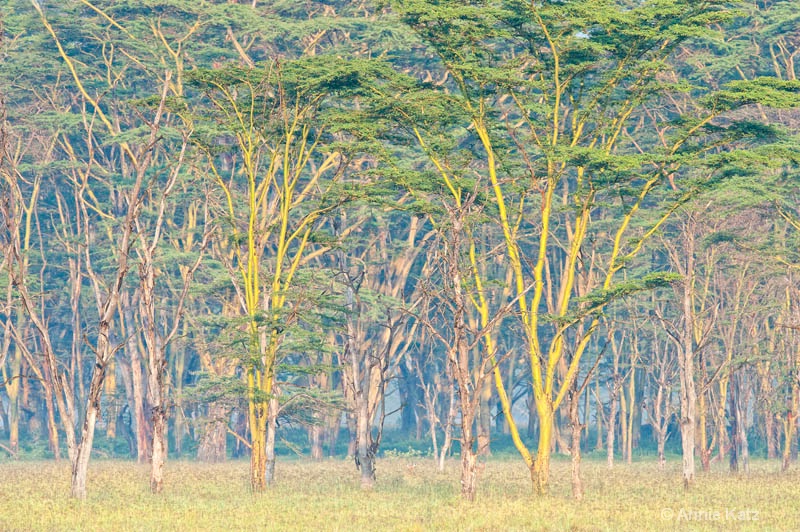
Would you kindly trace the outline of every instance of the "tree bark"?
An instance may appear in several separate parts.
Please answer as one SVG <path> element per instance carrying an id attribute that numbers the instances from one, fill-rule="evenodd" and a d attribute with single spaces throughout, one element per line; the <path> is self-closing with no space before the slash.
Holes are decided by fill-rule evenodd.
<path id="1" fill-rule="evenodd" d="M 279 412 L 279 402 L 277 397 L 271 397 L 268 404 L 268 413 L 266 437 L 266 442 L 264 456 L 265 461 L 264 466 L 264 479 L 266 486 L 271 486 L 275 480 L 275 469 L 276 461 L 275 448 L 277 425 L 277 419 Z"/>
<path id="2" fill-rule="evenodd" d="M 570 450 L 571 458 L 571 484 L 573 497 L 577 500 L 583 499 L 583 486 L 581 476 L 581 437 L 583 426 L 580 422 L 579 415 L 579 407 L 580 397 L 575 385 L 570 393 L 569 404 L 569 414 L 571 433 L 571 446 Z"/>
<path id="3" fill-rule="evenodd" d="M 216 463 L 225 461 L 227 450 L 227 420 L 228 412 L 225 406 L 215 402 L 210 404 L 208 408 L 208 420 L 203 429 L 197 452 L 197 459 L 202 462 L 209 463 Z"/>

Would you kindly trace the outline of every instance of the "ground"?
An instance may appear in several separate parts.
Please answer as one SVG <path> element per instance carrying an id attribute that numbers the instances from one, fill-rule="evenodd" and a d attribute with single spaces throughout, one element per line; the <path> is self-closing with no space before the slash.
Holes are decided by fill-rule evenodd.
<path id="1" fill-rule="evenodd" d="M 749 475 L 731 475 L 720 465 L 713 472 L 699 474 L 696 486 L 688 494 L 683 492 L 677 463 L 670 464 L 667 471 L 659 472 L 653 461 L 618 465 L 610 472 L 603 461 L 585 461 L 586 498 L 578 503 L 570 498 L 568 461 L 555 461 L 552 470 L 552 492 L 544 498 L 532 495 L 530 478 L 520 460 L 490 459 L 481 474 L 477 499 L 473 504 L 461 500 L 458 493 L 458 464 L 454 459 L 443 473 L 436 471 L 431 458 L 386 458 L 378 461 L 378 482 L 373 492 L 363 493 L 359 488 L 357 471 L 351 461 L 333 460 L 318 462 L 287 460 L 278 463 L 278 483 L 264 495 L 252 495 L 248 488 L 248 462 L 239 461 L 210 465 L 173 461 L 167 464 L 165 494 L 156 497 L 147 492 L 149 468 L 128 462 L 96 460 L 90 465 L 89 496 L 85 503 L 68 498 L 69 465 L 50 462 L 0 462 L 0 530 L 392 530 L 800 530 L 800 472 L 777 473 L 777 462 L 755 462 Z"/>

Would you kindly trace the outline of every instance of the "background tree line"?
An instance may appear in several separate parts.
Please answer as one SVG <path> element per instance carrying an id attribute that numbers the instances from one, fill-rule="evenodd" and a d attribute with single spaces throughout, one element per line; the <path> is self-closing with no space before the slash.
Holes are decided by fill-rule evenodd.
<path id="1" fill-rule="evenodd" d="M 538 493 L 546 493 L 552 452 L 571 455 L 573 494 L 581 498 L 581 452 L 602 452 L 609 464 L 651 448 L 663 468 L 670 445 L 683 456 L 683 483 L 692 486 L 696 456 L 705 471 L 713 460 L 729 460 L 731 470 L 747 469 L 750 452 L 781 460 L 784 471 L 796 455 L 800 403 L 797 134 L 800 93 L 794 60 L 800 50 L 799 2 L 648 1 L 588 0 L 531 3 L 515 1 L 277 2 L 32 2 L 11 2 L 2 15 L 0 171 L 2 370 L 2 452 L 13 458 L 27 452 L 71 460 L 73 496 L 85 497 L 90 455 L 128 455 L 152 464 L 151 490 L 160 492 L 167 454 L 216 461 L 250 455 L 251 488 L 262 492 L 275 478 L 276 453 L 352 456 L 366 488 L 374 484 L 383 437 L 432 452 L 440 469 L 453 451 L 461 457 L 461 493 L 473 499 L 482 459 L 500 446 L 519 454 Z"/>

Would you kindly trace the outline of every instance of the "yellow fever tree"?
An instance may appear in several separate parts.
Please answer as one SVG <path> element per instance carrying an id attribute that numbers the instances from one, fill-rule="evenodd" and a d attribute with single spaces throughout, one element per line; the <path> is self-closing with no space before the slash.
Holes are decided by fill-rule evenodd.
<path id="1" fill-rule="evenodd" d="M 219 245 L 235 286 L 241 308 L 246 317 L 246 354 L 242 359 L 245 376 L 251 451 L 251 486 L 256 491 L 263 491 L 274 477 L 274 452 L 276 421 L 279 413 L 279 391 L 276 380 L 281 344 L 289 327 L 296 323 L 298 315 L 288 295 L 304 263 L 315 250 L 314 233 L 324 215 L 338 204 L 334 186 L 344 170 L 346 157 L 331 146 L 337 135 L 325 127 L 325 112 L 331 105 L 329 96 L 346 87 L 347 67 L 330 60 L 299 60 L 285 63 L 271 62 L 260 67 L 197 71 L 192 74 L 193 83 L 203 91 L 208 105 L 203 111 L 204 122 L 194 124 L 206 139 L 202 147 L 207 156 L 208 172 L 220 191 L 218 220 L 227 239 Z"/>
<path id="2" fill-rule="evenodd" d="M 495 209 L 490 214 L 508 260 L 519 322 L 529 359 L 533 399 L 539 423 L 538 442 L 535 452 L 528 448 L 517 429 L 498 364 L 494 364 L 495 384 L 515 445 L 530 470 L 535 489 L 541 494 L 547 489 L 555 413 L 567 397 L 607 302 L 630 292 L 662 283 L 666 276 L 656 275 L 618 285 L 613 278 L 640 250 L 645 240 L 656 232 L 681 198 L 666 210 L 635 227 L 654 190 L 670 179 L 680 166 L 677 156 L 689 137 L 707 125 L 716 114 L 713 110 L 684 122 L 681 128 L 671 128 L 666 121 L 676 116 L 667 104 L 659 110 L 657 132 L 636 127 L 644 112 L 644 104 L 676 88 L 667 83 L 667 58 L 687 37 L 704 35 L 708 22 L 726 16 L 715 2 L 659 1 L 626 8 L 621 2 L 594 0 L 564 2 L 429 2 L 413 0 L 396 2 L 404 20 L 436 56 L 448 80 L 436 88 L 442 101 L 456 102 L 469 116 L 461 126 L 463 147 L 481 155 L 481 164 L 471 168 L 488 182 L 488 195 Z M 487 330 L 485 348 L 493 358 L 495 348 Z"/>

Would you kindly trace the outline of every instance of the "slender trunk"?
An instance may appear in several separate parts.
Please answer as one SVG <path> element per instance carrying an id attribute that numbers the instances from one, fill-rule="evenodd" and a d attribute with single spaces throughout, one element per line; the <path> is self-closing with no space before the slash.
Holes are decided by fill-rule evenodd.
<path id="1" fill-rule="evenodd" d="M 477 452 L 478 456 L 487 456 L 491 454 L 490 444 L 491 440 L 491 417 L 490 402 L 492 394 L 492 384 L 489 379 L 485 379 L 479 402 L 479 406 L 477 420 Z"/>
<path id="2" fill-rule="evenodd" d="M 742 400 L 740 396 L 737 401 L 738 405 L 737 410 L 739 435 L 740 455 L 742 466 L 744 473 L 749 473 L 749 444 L 747 436 L 746 413 L 742 405 Z M 741 387 L 737 393 L 741 394 Z"/>
<path id="3" fill-rule="evenodd" d="M 9 403 L 8 413 L 9 429 L 9 447 L 15 454 L 19 448 L 19 424 L 20 420 L 19 407 L 19 397 L 21 376 L 22 358 L 22 348 L 14 344 L 13 351 L 13 355 L 9 360 L 10 372 L 7 372 L 5 367 L 2 368 L 3 380 L 4 380 Z"/>
<path id="4" fill-rule="evenodd" d="M 729 463 L 729 468 L 732 473 L 738 472 L 739 468 L 739 455 L 740 443 L 739 438 L 741 433 L 738 425 L 740 421 L 739 411 L 737 401 L 735 386 L 731 386 L 727 398 L 729 406 L 730 418 L 730 431 L 731 435 L 730 440 Z M 724 446 L 720 444 L 720 459 L 724 456 Z M 721 388 L 725 389 L 728 386 L 723 386 L 721 382 Z M 721 422 L 720 426 L 725 426 Z"/>
<path id="5" fill-rule="evenodd" d="M 55 416 L 55 408 L 53 398 L 53 388 L 51 382 L 52 381 L 46 364 L 43 369 L 45 378 L 42 382 L 42 386 L 45 394 L 45 402 L 47 414 L 47 418 L 48 440 L 50 449 L 54 456 L 54 461 L 59 462 L 61 457 L 60 452 L 59 439 Z"/>
<path id="6" fill-rule="evenodd" d="M 792 450 L 797 432 L 798 402 L 800 399 L 800 387 L 796 384 L 796 380 L 793 379 L 788 404 L 787 412 L 783 423 L 784 431 L 784 444 L 782 464 L 782 472 L 788 471 L 792 458 Z"/>
<path id="7" fill-rule="evenodd" d="M 615 428 L 616 428 L 617 405 L 618 405 L 617 399 L 616 384 L 613 384 L 615 388 L 611 395 L 609 419 L 608 419 L 606 443 L 607 449 L 607 468 L 612 469 L 614 465 Z"/>
<path id="8" fill-rule="evenodd" d="M 138 332 L 135 324 L 131 298 L 131 294 L 125 294 L 122 299 L 123 313 L 127 336 L 125 348 L 130 363 L 131 377 L 133 392 L 133 418 L 136 438 L 137 456 L 137 463 L 142 464 L 147 463 L 150 458 L 149 446 L 150 448 L 149 430 L 145 408 L 145 386 L 142 369 L 142 361 L 138 343 Z"/>
<path id="9" fill-rule="evenodd" d="M 701 393 L 698 397 L 698 424 L 699 428 L 698 441 L 698 445 L 701 462 L 702 470 L 706 472 L 710 471 L 711 446 L 708 442 L 707 402 L 705 393 Z M 704 377 L 701 382 L 705 380 Z"/>
<path id="10" fill-rule="evenodd" d="M 116 430 L 117 406 L 116 395 L 117 389 L 115 359 L 109 361 L 104 384 L 105 389 L 104 394 L 107 399 L 107 412 L 106 417 L 107 421 L 106 430 L 106 439 L 111 440 L 116 439 Z"/>
<path id="11" fill-rule="evenodd" d="M 275 462 L 276 464 L 275 448 L 277 424 L 277 419 L 279 412 L 279 403 L 277 397 L 271 397 L 269 401 L 265 451 L 264 455 L 265 459 L 264 478 L 267 486 L 271 486 L 275 480 Z"/>
<path id="12" fill-rule="evenodd" d="M 596 403 L 595 407 L 596 425 L 596 437 L 595 450 L 600 452 L 603 448 L 603 439 L 602 437 L 603 427 L 604 409 L 602 401 L 600 398 L 600 381 L 599 376 L 595 381 L 595 399 Z"/>
<path id="13" fill-rule="evenodd" d="M 635 367 L 632 367 L 630 372 L 629 391 L 629 403 L 627 429 L 626 442 L 626 447 L 625 451 L 627 464 L 632 464 L 632 456 L 634 432 L 634 422 L 636 419 L 636 410 L 635 406 L 636 402 L 635 371 Z"/>
<path id="14" fill-rule="evenodd" d="M 619 428 L 620 432 L 620 451 L 622 458 L 625 462 L 628 462 L 627 450 L 628 448 L 628 413 L 626 393 L 623 386 L 620 390 L 619 398 L 620 410 L 619 414 L 620 426 Z"/>
<path id="15" fill-rule="evenodd" d="M 737 445 L 733 440 L 734 433 L 732 431 L 730 440 L 727 438 L 725 410 L 725 404 L 729 401 L 729 406 L 736 403 L 730 399 L 733 393 L 731 379 L 731 375 L 729 374 L 720 378 L 719 387 L 720 391 L 719 406 L 717 416 L 718 450 L 718 454 L 721 463 L 725 460 L 726 450 L 726 444 L 731 447 Z M 734 411 L 730 409 L 730 415 L 734 415 Z M 731 358 L 729 355 L 727 358 L 729 364 Z"/>
<path id="16" fill-rule="evenodd" d="M 693 283 L 694 273 L 694 247 L 693 235 L 687 236 L 687 261 L 684 279 L 682 283 L 682 295 L 683 327 L 681 333 L 681 343 L 679 351 L 680 396 L 681 418 L 682 470 L 684 488 L 689 489 L 694 482 L 695 470 L 694 452 L 696 444 L 696 407 L 697 397 L 694 372 L 695 368 L 694 323 Z"/>
<path id="17" fill-rule="evenodd" d="M 570 451 L 571 457 L 571 481 L 573 497 L 577 500 L 583 499 L 583 486 L 581 476 L 581 437 L 583 426 L 580 422 L 579 415 L 579 398 L 577 390 L 573 389 L 571 395 L 569 402 L 569 413 L 571 432 L 571 447 Z"/>
<path id="18" fill-rule="evenodd" d="M 444 471 L 445 460 L 450 450 L 452 443 L 452 432 L 457 410 L 455 384 L 452 380 L 450 380 L 448 413 L 444 429 L 444 441 L 442 445 L 438 459 L 438 465 L 439 471 Z"/>
<path id="19" fill-rule="evenodd" d="M 348 434 L 349 438 L 348 443 L 347 457 L 351 457 L 355 458 L 358 446 L 357 416 L 351 412 L 346 412 L 346 422 L 348 430 Z"/>
<path id="20" fill-rule="evenodd" d="M 691 353 L 691 349 L 687 349 L 688 353 L 682 353 L 683 361 L 680 368 L 681 392 L 680 404 L 681 410 L 681 419 L 682 469 L 684 488 L 689 489 L 694 482 L 695 466 L 694 458 L 695 442 L 696 414 L 696 399 L 693 369 L 693 357 Z"/>

